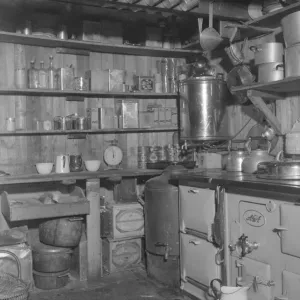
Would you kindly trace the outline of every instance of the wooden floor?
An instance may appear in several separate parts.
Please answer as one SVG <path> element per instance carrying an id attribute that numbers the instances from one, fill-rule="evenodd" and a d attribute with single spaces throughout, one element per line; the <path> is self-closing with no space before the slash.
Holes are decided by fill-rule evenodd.
<path id="1" fill-rule="evenodd" d="M 171 289 L 161 285 L 153 280 L 149 279 L 143 269 L 136 269 L 134 270 L 117 273 L 101 278 L 98 283 L 92 283 L 85 287 L 70 287 L 52 292 L 44 292 L 40 291 L 32 293 L 29 300 L 100 300 L 159 300 L 187 300 L 188 298 L 182 295 L 179 290 Z"/>

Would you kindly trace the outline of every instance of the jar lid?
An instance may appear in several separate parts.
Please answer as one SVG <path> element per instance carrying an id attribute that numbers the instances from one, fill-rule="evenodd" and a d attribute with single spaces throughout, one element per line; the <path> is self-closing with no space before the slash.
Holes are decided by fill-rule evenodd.
<path id="1" fill-rule="evenodd" d="M 71 253 L 73 252 L 71 249 L 62 247 L 56 247 L 48 245 L 46 245 L 40 242 L 38 242 L 34 244 L 32 248 L 33 248 L 33 252 L 46 253 L 44 254 L 59 253 Z"/>

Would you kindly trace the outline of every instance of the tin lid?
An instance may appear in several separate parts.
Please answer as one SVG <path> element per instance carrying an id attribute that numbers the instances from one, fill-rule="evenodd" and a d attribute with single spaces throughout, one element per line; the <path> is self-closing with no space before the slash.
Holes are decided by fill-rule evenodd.
<path id="1" fill-rule="evenodd" d="M 61 253 L 72 253 L 73 251 L 68 248 L 59 247 L 49 246 L 51 245 L 46 245 L 40 242 L 38 242 L 34 244 L 32 248 L 33 252 L 46 253 L 44 254 Z"/>

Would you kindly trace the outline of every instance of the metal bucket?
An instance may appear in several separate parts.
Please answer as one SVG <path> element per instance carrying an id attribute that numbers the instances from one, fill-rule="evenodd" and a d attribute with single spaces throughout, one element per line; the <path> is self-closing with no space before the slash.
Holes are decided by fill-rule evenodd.
<path id="1" fill-rule="evenodd" d="M 180 85 L 180 111 L 181 131 L 180 138 L 183 140 L 197 141 L 208 140 L 224 140 L 229 139 L 228 128 L 224 121 L 226 106 L 226 101 L 229 94 L 226 84 L 222 77 L 202 76 L 204 77 L 193 78 L 182 81 Z"/>

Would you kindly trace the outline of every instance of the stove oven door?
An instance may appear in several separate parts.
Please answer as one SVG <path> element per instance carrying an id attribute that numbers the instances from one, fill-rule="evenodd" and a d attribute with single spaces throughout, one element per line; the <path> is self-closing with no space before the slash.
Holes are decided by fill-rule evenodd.
<path id="1" fill-rule="evenodd" d="M 218 259 L 218 249 L 211 243 L 206 240 L 192 235 L 181 233 L 181 251 L 180 255 L 181 273 L 181 277 L 182 289 L 198 298 L 202 299 L 206 294 L 211 280 L 216 278 L 220 278 L 220 266 L 216 262 Z"/>
<path id="2" fill-rule="evenodd" d="M 207 235 L 209 240 L 212 233 L 211 231 L 214 220 L 215 212 L 215 191 L 207 189 L 201 188 L 197 188 L 185 186 L 180 186 L 180 230 L 185 233 L 190 230 Z"/>

